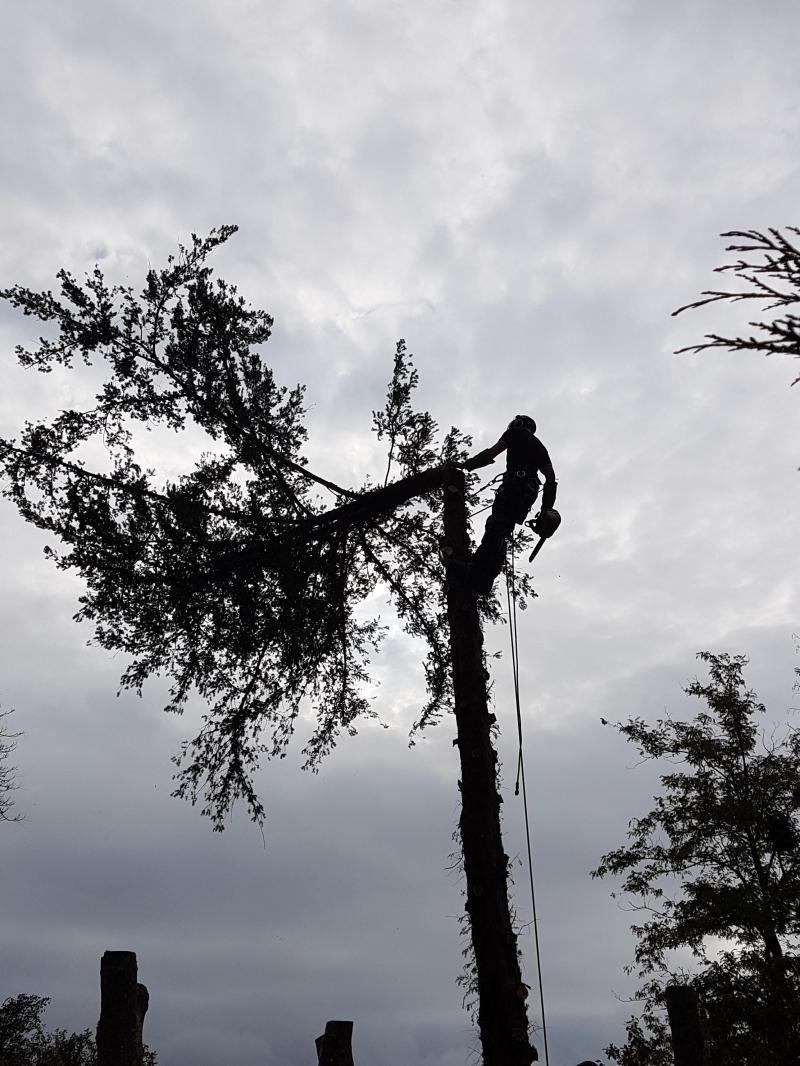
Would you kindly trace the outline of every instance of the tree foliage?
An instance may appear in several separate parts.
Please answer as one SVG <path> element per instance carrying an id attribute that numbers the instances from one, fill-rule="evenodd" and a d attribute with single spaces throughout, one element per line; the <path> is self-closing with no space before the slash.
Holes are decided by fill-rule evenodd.
<path id="1" fill-rule="evenodd" d="M 97 1066 L 97 1052 L 94 1037 L 89 1029 L 71 1033 L 59 1028 L 49 1032 L 45 1029 L 43 1015 L 50 1002 L 49 998 L 26 994 L 22 994 L 15 997 L 8 997 L 0 1006 L 0 1063 L 4 1066 Z M 146 1047 L 144 1053 L 144 1066 L 157 1066 L 156 1054 Z"/>
<path id="2" fill-rule="evenodd" d="M 387 590 L 407 631 L 426 643 L 427 700 L 416 724 L 421 727 L 440 716 L 450 696 L 445 607 L 437 552 L 439 532 L 438 492 L 430 490 L 412 498 L 382 497 L 370 481 L 349 489 L 311 471 L 305 457 L 304 388 L 280 385 L 262 353 L 273 323 L 267 312 L 250 307 L 231 284 L 214 277 L 206 259 L 236 231 L 230 225 L 193 240 L 160 270 L 150 269 L 143 290 L 108 283 L 97 266 L 81 281 L 62 269 L 57 294 L 13 286 L 0 295 L 52 331 L 33 348 L 17 347 L 18 362 L 41 373 L 89 366 L 99 385 L 91 403 L 24 426 L 17 438 L 0 441 L 0 465 L 5 475 L 5 493 L 28 521 L 59 538 L 61 547 L 46 549 L 59 568 L 75 570 L 86 583 L 76 618 L 93 623 L 96 642 L 129 658 L 120 684 L 141 693 L 144 681 L 160 674 L 170 679 L 169 711 L 181 712 L 194 691 L 207 705 L 201 731 L 176 755 L 176 794 L 200 804 L 218 830 L 240 796 L 258 821 L 264 813 L 251 776 L 262 757 L 283 757 L 304 703 L 315 708 L 316 726 L 304 749 L 307 766 L 314 769 L 340 736 L 376 713 L 365 689 L 370 658 L 384 634 L 379 617 L 365 617 L 361 607 L 375 590 Z M 470 440 L 453 429 L 441 439 L 431 415 L 413 411 L 411 399 L 418 379 L 403 341 L 399 342 L 385 409 L 373 413 L 373 429 L 389 448 L 385 485 L 394 464 L 402 476 L 464 457 Z M 158 426 L 177 432 L 191 425 L 203 431 L 210 444 L 190 472 L 171 481 L 146 467 L 137 450 L 136 432 Z M 107 458 L 103 470 L 86 458 L 99 452 Z"/>
<path id="3" fill-rule="evenodd" d="M 15 768 L 9 764 L 8 760 L 16 748 L 16 738 L 21 734 L 12 732 L 6 723 L 13 711 L 0 711 L 0 821 L 17 821 L 21 819 L 20 814 L 11 814 L 14 804 L 11 793 L 18 788 L 15 777 Z"/>
<path id="4" fill-rule="evenodd" d="M 7 1066 L 27 1066 L 45 1040 L 45 1034 L 42 1015 L 49 1002 L 49 998 L 23 994 L 16 997 L 6 999 L 0 1006 L 0 1061 Z"/>
<path id="5" fill-rule="evenodd" d="M 720 1064 L 792 1061 L 787 1049 L 800 1039 L 800 765 L 800 731 L 791 727 L 765 738 L 757 720 L 765 709 L 744 683 L 745 657 L 700 653 L 709 670 L 709 681 L 694 680 L 685 691 L 708 706 L 689 722 L 666 718 L 651 726 L 638 717 L 616 727 L 644 758 L 675 767 L 660 776 L 662 791 L 650 812 L 629 822 L 628 843 L 604 855 L 593 876 L 616 876 L 642 920 L 631 927 L 636 939 L 635 967 L 646 982 L 642 991 L 651 1020 L 656 1017 L 665 982 L 670 979 L 671 951 L 688 948 L 697 961 L 696 984 L 705 1015 L 706 1032 Z M 644 1016 L 644 1024 L 629 1030 L 629 1050 L 639 1040 L 662 1039 Z M 617 1062 L 635 1063 L 618 1049 Z"/>
<path id="6" fill-rule="evenodd" d="M 626 1023 L 626 1042 L 621 1046 L 612 1043 L 604 1049 L 609 1058 L 621 1066 L 674 1066 L 674 1060 L 669 1032 L 665 1018 L 660 1011 L 662 995 L 660 987 L 657 994 L 646 1000 L 640 1017 L 631 1016 Z"/>
<path id="7" fill-rule="evenodd" d="M 755 230 L 726 232 L 721 236 L 734 239 L 725 251 L 736 253 L 736 259 L 715 269 L 717 273 L 735 276 L 743 287 L 730 291 L 713 289 L 704 291 L 701 298 L 676 310 L 675 315 L 716 302 L 756 301 L 764 312 L 780 309 L 781 313 L 766 319 L 748 323 L 754 332 L 748 335 L 722 335 L 715 333 L 706 334 L 705 341 L 679 350 L 697 352 L 711 348 L 725 348 L 731 351 L 753 350 L 765 355 L 778 354 L 800 358 L 800 317 L 797 313 L 797 306 L 800 302 L 800 250 L 796 242 L 800 229 L 786 226 L 785 232 L 772 228 L 762 232 Z M 800 381 L 799 375 L 792 384 Z"/>

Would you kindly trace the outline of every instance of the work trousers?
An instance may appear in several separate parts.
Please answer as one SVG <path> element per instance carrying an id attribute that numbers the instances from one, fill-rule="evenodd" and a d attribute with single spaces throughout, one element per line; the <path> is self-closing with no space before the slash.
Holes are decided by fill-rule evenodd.
<path id="1" fill-rule="evenodd" d="M 472 559 L 471 578 L 472 584 L 477 592 L 488 594 L 504 563 L 507 541 L 515 525 L 524 522 L 538 495 L 539 483 L 537 476 L 526 472 L 520 477 L 513 471 L 506 471 L 493 503 L 491 514 L 486 523 L 483 538 Z"/>

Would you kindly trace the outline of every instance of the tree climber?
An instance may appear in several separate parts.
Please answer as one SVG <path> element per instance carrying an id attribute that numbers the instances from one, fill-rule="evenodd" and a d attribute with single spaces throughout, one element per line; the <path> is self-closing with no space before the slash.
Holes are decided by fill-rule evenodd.
<path id="1" fill-rule="evenodd" d="M 556 477 L 547 449 L 537 437 L 535 420 L 527 415 L 517 415 L 510 423 L 496 444 L 478 453 L 463 464 L 464 469 L 472 470 L 491 464 L 502 451 L 507 450 L 507 463 L 500 487 L 496 494 L 482 540 L 468 567 L 469 579 L 474 591 L 482 595 L 488 595 L 505 559 L 506 543 L 515 526 L 524 522 L 538 495 L 540 484 L 538 472 L 544 476 L 541 513 L 542 517 L 554 507 L 557 489 Z"/>

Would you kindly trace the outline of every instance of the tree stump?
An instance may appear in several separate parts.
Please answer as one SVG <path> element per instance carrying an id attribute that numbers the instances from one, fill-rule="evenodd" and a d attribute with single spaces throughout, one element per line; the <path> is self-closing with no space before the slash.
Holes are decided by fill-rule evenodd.
<path id="1" fill-rule="evenodd" d="M 352 1043 L 353 1021 L 331 1020 L 326 1023 L 324 1034 L 315 1040 L 318 1060 L 318 1066 L 354 1066 L 352 1051 Z"/>
<path id="2" fill-rule="evenodd" d="M 106 951 L 101 958 L 101 1011 L 96 1033 L 98 1066 L 142 1066 L 143 1056 L 143 1044 L 142 1039 L 144 1018 L 149 1004 L 149 995 L 145 986 L 137 983 L 137 962 L 135 953 L 126 951 Z"/>
<path id="3" fill-rule="evenodd" d="M 673 1053 L 676 1066 L 703 1066 L 703 1038 L 700 1025 L 697 995 L 693 987 L 687 985 L 668 985 L 665 990 L 665 997 L 668 1017 L 672 1038 Z"/>

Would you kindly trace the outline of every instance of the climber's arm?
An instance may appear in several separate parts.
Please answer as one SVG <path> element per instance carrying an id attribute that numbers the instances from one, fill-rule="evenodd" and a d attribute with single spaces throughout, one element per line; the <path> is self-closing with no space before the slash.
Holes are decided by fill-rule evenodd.
<path id="1" fill-rule="evenodd" d="M 506 449 L 507 443 L 501 438 L 496 444 L 483 450 L 462 464 L 463 468 L 468 471 L 489 465 L 494 462 L 496 456 Z"/>
<path id="2" fill-rule="evenodd" d="M 557 483 L 555 473 L 551 463 L 547 461 L 547 464 L 540 469 L 544 477 L 544 486 L 542 494 L 542 511 L 548 510 L 554 507 L 557 490 Z"/>

